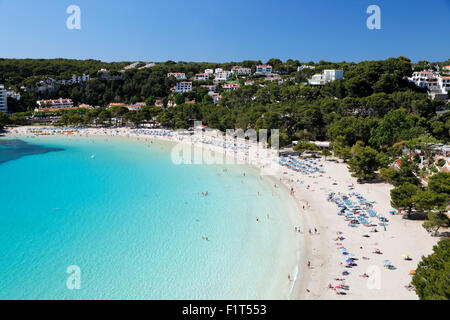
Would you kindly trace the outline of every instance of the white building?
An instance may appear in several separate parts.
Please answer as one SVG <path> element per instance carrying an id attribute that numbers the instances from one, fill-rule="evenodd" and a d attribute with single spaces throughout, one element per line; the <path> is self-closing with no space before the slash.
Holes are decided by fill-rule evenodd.
<path id="1" fill-rule="evenodd" d="M 256 67 L 256 71 L 255 74 L 260 75 L 270 75 L 272 72 L 272 66 L 268 65 L 259 65 Z"/>
<path id="2" fill-rule="evenodd" d="M 250 75 L 251 73 L 251 68 L 247 68 L 240 66 L 233 66 L 231 70 L 233 72 L 237 74 L 238 75 Z"/>
<path id="3" fill-rule="evenodd" d="M 450 71 L 450 65 L 446 65 L 448 66 L 443 66 L 442 70 L 446 71 Z"/>
<path id="4" fill-rule="evenodd" d="M 192 82 L 182 81 L 184 82 L 177 82 L 176 85 L 176 91 L 180 93 L 188 92 L 192 90 Z"/>
<path id="5" fill-rule="evenodd" d="M 199 87 L 207 88 L 208 90 L 208 92 L 215 92 L 217 88 L 217 86 L 215 85 L 202 85 Z"/>
<path id="6" fill-rule="evenodd" d="M 138 111 L 142 109 L 146 104 L 143 102 L 137 102 L 136 104 L 132 105 L 126 105 L 127 109 L 131 111 Z"/>
<path id="7" fill-rule="evenodd" d="M 207 73 L 200 73 L 195 75 L 195 80 L 200 81 L 204 81 L 209 79 L 209 74 Z"/>
<path id="8" fill-rule="evenodd" d="M 210 75 L 214 74 L 214 70 L 212 69 L 205 69 L 204 73 L 208 74 L 209 75 Z"/>
<path id="9" fill-rule="evenodd" d="M 324 70 L 323 73 L 323 75 L 326 81 L 329 82 L 338 80 L 342 80 L 344 72 L 343 70 Z"/>
<path id="10" fill-rule="evenodd" d="M 414 82 L 416 86 L 423 88 L 427 88 L 427 90 L 430 86 L 429 83 L 437 82 L 438 75 L 439 74 L 431 71 L 423 71 L 417 72 L 413 72 L 412 76 L 407 79 L 411 82 Z"/>
<path id="11" fill-rule="evenodd" d="M 344 71 L 342 70 L 323 70 L 322 74 L 316 74 L 311 77 L 313 78 L 308 79 L 309 84 L 312 85 L 324 85 L 329 82 L 340 80 L 343 78 Z"/>
<path id="12" fill-rule="evenodd" d="M 255 84 L 254 83 L 254 81 L 252 80 L 246 80 L 244 84 L 246 86 Z"/>
<path id="13" fill-rule="evenodd" d="M 408 78 L 409 81 L 414 83 L 417 86 L 421 88 L 427 89 L 428 93 L 431 97 L 433 99 L 445 100 L 445 95 L 448 94 L 450 86 L 450 76 L 442 76 L 437 72 L 432 71 L 419 71 L 413 72 L 412 76 Z"/>
<path id="14" fill-rule="evenodd" d="M 0 85 L 0 112 L 4 112 L 5 114 L 8 110 L 7 105 L 7 96 L 6 91 L 4 85 Z"/>
<path id="15" fill-rule="evenodd" d="M 178 80 L 182 80 L 186 79 L 186 77 L 185 73 L 177 73 L 171 72 L 167 74 L 167 77 L 171 77 L 172 76 L 176 78 Z"/>
<path id="16" fill-rule="evenodd" d="M 297 71 L 300 71 L 304 69 L 315 69 L 315 66 L 303 65 L 301 67 L 300 65 L 297 69 Z"/>
<path id="17" fill-rule="evenodd" d="M 222 88 L 224 89 L 222 90 L 228 91 L 235 90 L 240 87 L 239 83 L 226 83 L 228 84 L 224 84 Z"/>
<path id="18" fill-rule="evenodd" d="M 216 74 L 223 71 L 223 69 L 221 68 L 215 68 L 214 73 Z"/>
<path id="19" fill-rule="evenodd" d="M 308 83 L 311 85 L 325 85 L 326 83 L 325 79 L 324 79 L 322 74 L 314 74 L 309 80 L 308 78 Z"/>
<path id="20" fill-rule="evenodd" d="M 442 76 L 438 78 L 438 84 L 440 88 L 442 93 L 446 93 L 448 94 L 450 90 L 450 76 Z"/>
<path id="21" fill-rule="evenodd" d="M 50 100 L 39 100 L 36 102 L 39 107 L 42 108 L 71 108 L 73 107 L 73 103 L 71 99 L 66 99 L 58 98 L 60 99 Z"/>
<path id="22" fill-rule="evenodd" d="M 215 80 L 218 81 L 225 81 L 230 77 L 231 77 L 233 73 L 231 71 L 221 70 L 223 71 L 216 72 L 215 75 Z"/>

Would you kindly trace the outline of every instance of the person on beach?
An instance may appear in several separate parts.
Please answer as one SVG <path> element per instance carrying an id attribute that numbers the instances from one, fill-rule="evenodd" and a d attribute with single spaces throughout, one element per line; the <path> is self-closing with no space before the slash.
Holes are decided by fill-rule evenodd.
<path id="1" fill-rule="evenodd" d="M 307 265 L 310 270 L 311 265 L 310 261 L 308 261 L 307 264 Z"/>
<path id="2" fill-rule="evenodd" d="M 314 227 L 315 233 L 317 233 L 317 229 L 315 228 Z"/>
<path id="3" fill-rule="evenodd" d="M 288 281 L 291 281 L 291 278 L 289 273 L 288 276 Z"/>
<path id="4" fill-rule="evenodd" d="M 367 278 L 370 276 L 365 273 L 361 275 L 360 276 L 360 277 Z"/>

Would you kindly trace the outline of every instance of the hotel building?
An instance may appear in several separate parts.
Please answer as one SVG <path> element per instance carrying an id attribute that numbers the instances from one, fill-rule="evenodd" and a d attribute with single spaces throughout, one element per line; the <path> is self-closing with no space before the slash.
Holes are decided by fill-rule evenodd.
<path id="1" fill-rule="evenodd" d="M 167 77 L 171 77 L 172 76 L 176 78 L 178 80 L 182 80 L 186 79 L 186 77 L 185 73 L 176 73 L 172 72 L 167 74 Z"/>
<path id="2" fill-rule="evenodd" d="M 195 80 L 200 81 L 204 81 L 209 79 L 209 74 L 207 73 L 200 73 L 195 75 Z"/>
<path id="3" fill-rule="evenodd" d="M 223 90 L 228 91 L 235 90 L 240 87 L 239 83 L 227 83 L 229 84 L 224 84 L 223 86 Z"/>
<path id="4" fill-rule="evenodd" d="M 6 91 L 4 87 L 4 85 L 0 85 L 0 112 L 4 112 L 5 114 L 8 110 L 7 105 L 7 95 Z"/>
<path id="5" fill-rule="evenodd" d="M 221 70 L 223 71 L 216 72 L 215 75 L 215 80 L 218 81 L 226 81 L 233 73 L 231 71 L 227 71 Z"/>
<path id="6" fill-rule="evenodd" d="M 178 93 L 182 93 L 191 91 L 192 89 L 192 82 L 188 82 L 184 81 L 185 82 L 180 82 L 176 83 L 176 90 Z"/>
<path id="7" fill-rule="evenodd" d="M 66 99 L 58 98 L 60 99 L 50 100 L 39 100 L 36 102 L 39 107 L 42 108 L 71 108 L 73 107 L 73 103 L 71 99 Z"/>
<path id="8" fill-rule="evenodd" d="M 250 75 L 251 73 L 251 68 L 246 68 L 239 66 L 235 66 L 230 70 L 238 75 Z"/>
<path id="9" fill-rule="evenodd" d="M 268 75 L 272 74 L 272 66 L 268 65 L 260 65 L 256 67 L 256 70 L 255 74 L 260 75 Z"/>
<path id="10" fill-rule="evenodd" d="M 344 71 L 342 70 L 323 70 L 322 74 L 317 74 L 313 75 L 311 79 L 308 79 L 309 84 L 312 85 L 324 85 L 329 82 L 340 80 L 343 78 Z"/>

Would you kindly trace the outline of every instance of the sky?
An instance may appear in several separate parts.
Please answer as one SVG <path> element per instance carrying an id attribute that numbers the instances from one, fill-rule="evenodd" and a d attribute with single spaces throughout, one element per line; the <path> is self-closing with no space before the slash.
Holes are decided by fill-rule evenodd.
<path id="1" fill-rule="evenodd" d="M 299 60 L 303 62 L 324 60 L 329 61 L 356 61 L 385 59 L 391 57 L 406 56 L 414 62 L 421 60 L 444 61 L 450 58 L 450 0 L 389 0 L 385 1 L 371 0 L 216 0 L 124 0 L 0 0 L 0 58 L 49 58 L 96 59 L 106 61 L 197 61 L 220 62 L 250 60 L 260 60 L 265 62 L 271 58 Z M 368 29 L 366 22 L 370 15 L 366 11 L 371 4 L 379 6 L 381 14 L 381 29 Z M 66 22 L 70 15 L 66 11 L 70 5 L 77 5 L 80 9 L 81 29 L 67 29 Z"/>

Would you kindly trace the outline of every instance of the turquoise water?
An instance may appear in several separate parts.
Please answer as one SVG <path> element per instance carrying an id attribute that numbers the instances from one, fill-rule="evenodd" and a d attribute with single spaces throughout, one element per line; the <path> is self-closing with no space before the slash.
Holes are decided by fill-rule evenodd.
<path id="1" fill-rule="evenodd" d="M 0 298 L 5 299 L 275 299 L 288 297 L 288 287 L 280 286 L 280 279 L 286 280 L 285 270 L 293 269 L 296 251 L 291 222 L 286 211 L 295 210 L 286 195 L 273 187 L 273 181 L 260 177 L 257 171 L 246 166 L 230 165 L 173 165 L 170 159 L 171 144 L 159 142 L 150 143 L 123 138 L 105 139 L 101 138 L 37 137 L 14 142 L 0 144 L 0 176 L 2 187 L 0 194 Z M 68 290 L 66 268 L 72 265 L 80 266 L 81 274 L 81 286 L 79 290 Z M 206 191 L 210 194 L 204 198 L 201 193 Z"/>

